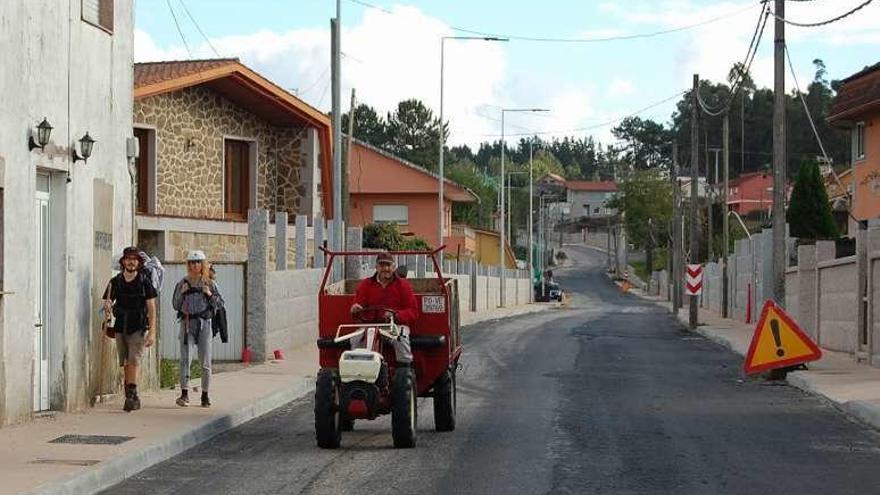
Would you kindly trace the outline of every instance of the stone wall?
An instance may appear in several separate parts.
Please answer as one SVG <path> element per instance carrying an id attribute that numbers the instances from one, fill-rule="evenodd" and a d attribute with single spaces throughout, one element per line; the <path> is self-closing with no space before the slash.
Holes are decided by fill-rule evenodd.
<path id="1" fill-rule="evenodd" d="M 136 101 L 134 107 L 134 120 L 136 124 L 150 125 L 156 127 L 156 203 L 155 214 L 210 219 L 224 219 L 224 138 L 253 140 L 256 150 L 256 168 L 255 173 L 256 207 L 287 212 L 291 214 L 308 213 L 311 206 L 307 204 L 311 175 L 304 128 L 274 126 L 209 89 L 202 87 L 193 87 Z"/>

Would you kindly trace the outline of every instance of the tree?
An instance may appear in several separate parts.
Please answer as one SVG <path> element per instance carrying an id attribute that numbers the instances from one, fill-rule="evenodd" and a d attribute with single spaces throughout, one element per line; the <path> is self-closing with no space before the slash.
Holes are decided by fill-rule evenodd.
<path id="1" fill-rule="evenodd" d="M 836 238 L 838 234 L 825 187 L 820 174 L 818 166 L 814 163 L 805 163 L 800 166 L 787 213 L 787 221 L 789 222 L 791 235 L 798 238 L 811 240 Z"/>
<path id="2" fill-rule="evenodd" d="M 360 104 L 355 108 L 354 131 L 354 137 L 369 144 L 380 148 L 387 149 L 388 145 L 388 127 L 385 121 L 371 106 L 364 104 Z M 342 127 L 347 133 L 349 114 L 344 113 L 342 117 Z"/>
<path id="3" fill-rule="evenodd" d="M 446 133 L 446 128 L 427 106 L 419 100 L 409 99 L 400 102 L 396 110 L 388 114 L 387 119 L 388 147 L 390 151 L 405 159 L 432 171 L 436 171 L 441 134 L 441 126 Z"/>
<path id="4" fill-rule="evenodd" d="M 631 169 L 640 170 L 658 168 L 669 169 L 671 162 L 671 147 L 669 143 L 671 133 L 664 126 L 649 119 L 643 119 L 639 117 L 627 117 L 611 130 L 612 134 L 615 138 L 625 142 L 627 146 L 623 153 L 623 160 L 629 164 Z"/>
<path id="5" fill-rule="evenodd" d="M 396 224 L 392 223 L 372 223 L 364 226 L 363 233 L 363 243 L 365 248 L 380 249 L 388 251 L 413 250 L 423 250 L 428 249 L 428 243 L 423 239 L 415 236 L 409 237 L 400 233 Z"/>
<path id="6" fill-rule="evenodd" d="M 623 214 L 624 226 L 628 240 L 637 248 L 644 248 L 646 252 L 646 259 L 649 272 L 653 269 L 654 248 L 667 244 L 667 233 L 672 211 L 672 186 L 669 180 L 665 178 L 656 170 L 647 170 L 633 172 L 626 181 L 620 184 L 620 190 L 608 204 L 610 208 L 615 208 Z"/>

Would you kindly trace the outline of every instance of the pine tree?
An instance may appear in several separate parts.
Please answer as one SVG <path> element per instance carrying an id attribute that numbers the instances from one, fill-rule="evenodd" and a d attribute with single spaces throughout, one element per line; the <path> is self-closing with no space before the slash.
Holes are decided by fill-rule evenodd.
<path id="1" fill-rule="evenodd" d="M 817 165 L 813 163 L 804 163 L 799 168 L 787 215 L 791 235 L 796 238 L 813 240 L 820 239 L 833 239 L 839 235 L 832 213 L 827 194 Z"/>

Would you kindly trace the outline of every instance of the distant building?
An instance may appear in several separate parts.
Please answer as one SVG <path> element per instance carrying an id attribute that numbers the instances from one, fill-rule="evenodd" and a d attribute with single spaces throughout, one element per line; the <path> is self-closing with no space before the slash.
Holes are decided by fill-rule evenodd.
<path id="1" fill-rule="evenodd" d="M 828 120 L 832 126 L 850 131 L 851 137 L 851 151 L 853 175 L 852 182 L 853 186 L 852 193 L 853 197 L 852 214 L 857 220 L 864 220 L 880 217 L 880 62 L 842 80 L 842 85 L 833 101 Z"/>
<path id="2" fill-rule="evenodd" d="M 494 266 L 499 266 L 500 238 L 498 232 L 474 228 L 465 225 L 455 224 L 452 230 L 452 237 L 448 240 L 447 252 L 451 255 L 459 254 L 464 258 L 471 258 L 483 265 Z M 506 258 L 506 267 L 510 269 L 517 266 L 517 261 L 509 244 L 505 248 Z"/>
<path id="3" fill-rule="evenodd" d="M 575 218 L 612 215 L 616 213 L 615 209 L 606 207 L 608 202 L 618 190 L 617 184 L 612 181 L 565 181 L 567 203 L 570 205 L 570 217 Z"/>
<path id="4" fill-rule="evenodd" d="M 755 211 L 767 211 L 771 209 L 773 204 L 773 175 L 768 172 L 757 172 L 745 173 L 736 178 L 729 181 L 728 201 L 729 209 L 743 216 Z"/>
<path id="5" fill-rule="evenodd" d="M 376 222 L 396 223 L 402 233 L 420 237 L 432 246 L 439 246 L 438 233 L 439 210 L 438 206 L 439 176 L 419 166 L 388 152 L 358 140 L 354 140 L 349 174 L 350 224 L 357 227 Z M 478 201 L 476 195 L 468 189 L 446 178 L 444 182 L 444 238 L 441 242 L 448 245 L 452 222 L 452 203 L 465 203 Z M 453 253 L 450 247 L 446 252 Z"/>

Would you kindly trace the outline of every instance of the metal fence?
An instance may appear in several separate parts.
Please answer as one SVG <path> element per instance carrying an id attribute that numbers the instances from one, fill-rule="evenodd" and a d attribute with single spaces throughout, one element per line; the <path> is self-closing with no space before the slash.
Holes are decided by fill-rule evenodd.
<path id="1" fill-rule="evenodd" d="M 214 263 L 217 284 L 226 306 L 229 342 L 222 344 L 218 336 L 214 342 L 212 359 L 226 361 L 240 361 L 245 340 L 245 263 Z M 182 263 L 165 263 L 165 279 L 159 299 L 159 337 L 160 357 L 164 359 L 180 359 L 179 342 L 180 328 L 176 313 L 171 305 L 175 285 L 186 275 L 186 265 Z"/>

